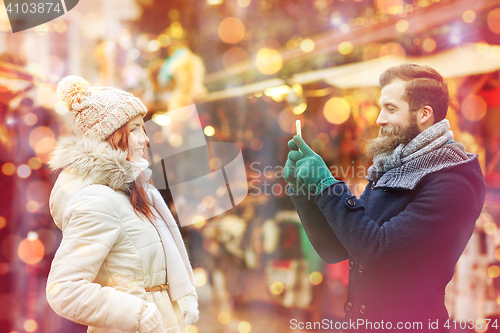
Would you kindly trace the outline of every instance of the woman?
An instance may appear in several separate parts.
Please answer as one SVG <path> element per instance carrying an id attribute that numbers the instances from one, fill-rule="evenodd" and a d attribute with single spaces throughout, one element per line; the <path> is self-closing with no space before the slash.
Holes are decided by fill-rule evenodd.
<path id="1" fill-rule="evenodd" d="M 63 239 L 53 261 L 47 284 L 47 300 L 54 311 L 67 319 L 89 326 L 88 332 L 139 332 L 172 333 L 183 332 L 186 327 L 198 319 L 198 306 L 193 274 L 179 230 L 169 210 L 158 191 L 150 182 L 151 171 L 146 167 L 150 164 L 143 157 L 148 140 L 143 128 L 147 109 L 140 100 L 127 92 L 107 87 L 92 87 L 80 77 L 68 76 L 59 83 L 57 95 L 73 113 L 73 124 L 77 135 L 61 139 L 58 143 L 49 163 L 53 170 L 63 168 L 50 195 L 50 210 L 56 224 L 63 231 Z"/>

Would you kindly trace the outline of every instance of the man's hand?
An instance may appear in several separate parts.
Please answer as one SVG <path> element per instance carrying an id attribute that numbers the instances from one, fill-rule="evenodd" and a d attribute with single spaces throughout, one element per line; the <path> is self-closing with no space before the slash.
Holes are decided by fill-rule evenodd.
<path id="1" fill-rule="evenodd" d="M 296 174 L 296 178 L 299 184 L 303 184 L 312 194 L 317 194 L 321 193 L 323 189 L 337 182 L 337 181 L 331 174 L 328 168 L 320 156 L 313 151 L 304 141 L 300 136 L 296 135 L 293 138 L 294 145 L 289 143 L 289 146 L 297 147 L 301 152 L 293 150 L 289 153 L 289 159 L 295 159 Z M 291 157 L 291 153 L 295 153 Z"/>

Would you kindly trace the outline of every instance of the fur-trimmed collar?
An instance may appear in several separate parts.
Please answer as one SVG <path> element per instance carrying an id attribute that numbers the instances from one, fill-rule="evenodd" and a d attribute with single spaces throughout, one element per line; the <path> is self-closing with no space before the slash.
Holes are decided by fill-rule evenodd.
<path id="1" fill-rule="evenodd" d="M 88 179 L 93 183 L 102 184 L 108 186 L 114 190 L 119 190 L 129 192 L 128 184 L 134 181 L 132 163 L 126 159 L 128 152 L 113 149 L 109 143 L 98 138 L 87 136 L 68 136 L 60 139 L 57 144 L 50 158 L 49 165 L 52 170 L 56 170 L 62 168 L 72 173 L 76 173 Z"/>

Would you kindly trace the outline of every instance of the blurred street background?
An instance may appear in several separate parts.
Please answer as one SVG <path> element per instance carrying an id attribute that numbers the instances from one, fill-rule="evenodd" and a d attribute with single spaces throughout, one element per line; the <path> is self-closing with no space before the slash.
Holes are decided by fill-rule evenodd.
<path id="1" fill-rule="evenodd" d="M 455 276 L 447 288 L 446 304 L 451 317 L 458 320 L 500 318 L 500 34 L 500 1 L 491 0 L 80 0 L 74 9 L 52 21 L 24 31 L 12 33 L 4 3 L 0 2 L 0 332 L 13 333 L 35 332 L 46 333 L 86 332 L 86 328 L 57 316 L 48 306 L 45 296 L 46 277 L 62 236 L 50 217 L 48 199 L 57 174 L 50 171 L 46 163 L 58 137 L 71 134 L 71 115 L 56 99 L 57 82 L 67 75 L 81 75 L 92 85 L 112 86 L 134 93 L 149 107 L 146 119 L 165 127 L 163 114 L 195 103 L 207 142 L 232 142 L 239 146 L 245 163 L 249 194 L 238 206 L 216 217 L 181 228 L 195 273 L 201 313 L 199 322 L 188 328 L 189 333 L 314 332 L 318 329 L 295 329 L 290 320 L 301 322 L 342 319 L 348 275 L 347 262 L 331 265 L 323 263 L 309 242 L 285 188 L 282 170 L 288 154 L 287 142 L 295 133 L 295 120 L 301 119 L 303 139 L 328 163 L 337 179 L 344 180 L 358 197 L 367 183 L 366 172 L 371 163 L 363 153 L 364 142 L 378 134 L 379 96 L 378 77 L 386 68 L 405 62 L 431 65 L 447 78 L 451 99 L 448 117 L 456 138 L 469 152 L 478 154 L 488 189 L 486 202 L 469 245 L 458 263 Z M 168 188 L 161 191 L 176 218 L 175 206 Z M 155 143 L 180 139 L 148 134 Z M 212 197 L 202 203 L 214 206 Z"/>

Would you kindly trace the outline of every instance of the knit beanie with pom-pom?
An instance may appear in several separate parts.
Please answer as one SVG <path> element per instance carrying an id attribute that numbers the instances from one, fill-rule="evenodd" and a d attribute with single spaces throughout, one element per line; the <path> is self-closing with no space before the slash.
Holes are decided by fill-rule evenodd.
<path id="1" fill-rule="evenodd" d="M 99 137 L 105 140 L 114 132 L 136 116 L 140 115 L 144 117 L 148 111 L 140 99 L 127 92 L 115 88 L 107 87 L 92 87 L 82 78 L 78 76 L 67 76 L 58 84 L 57 93 L 58 97 L 73 114 L 73 124 L 79 134 L 88 136 Z"/>

